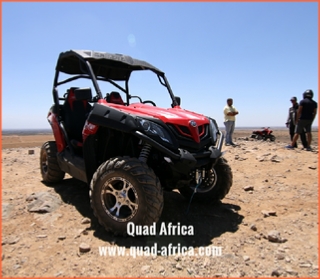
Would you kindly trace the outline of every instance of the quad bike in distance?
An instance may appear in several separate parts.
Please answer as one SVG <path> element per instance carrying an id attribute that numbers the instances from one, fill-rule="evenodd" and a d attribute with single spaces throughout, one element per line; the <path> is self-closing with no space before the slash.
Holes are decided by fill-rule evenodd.
<path id="1" fill-rule="evenodd" d="M 224 136 L 213 118 L 182 109 L 180 105 L 180 98 L 174 95 L 164 72 L 145 61 L 139 60 L 126 55 L 84 50 L 71 50 L 59 54 L 53 85 L 52 95 L 54 103 L 50 109 L 47 118 L 52 128 L 55 140 L 44 143 L 41 149 L 40 166 L 43 182 L 48 184 L 59 183 L 67 173 L 73 177 L 88 184 L 91 207 L 100 224 L 107 230 L 115 234 L 125 235 L 129 221 L 140 226 L 151 225 L 159 220 L 163 207 L 163 191 L 176 189 L 189 200 L 192 196 L 196 200 L 210 203 L 223 199 L 229 191 L 232 184 L 232 170 L 221 152 Z M 143 73 L 148 72 L 152 74 L 169 95 L 169 108 L 160 108 L 149 98 L 141 98 L 143 94 L 155 95 L 159 91 L 131 93 L 132 87 L 129 88 L 129 81 L 136 72 Z M 101 88 L 106 84 L 113 89 L 104 97 Z M 59 94 L 58 88 L 68 85 L 66 90 Z M 83 81 L 89 82 L 89 87 L 82 87 Z M 75 82 L 81 86 L 68 86 Z M 162 94 L 157 100 L 163 100 Z"/>
<path id="2" fill-rule="evenodd" d="M 269 128 L 271 127 L 264 128 L 266 127 L 262 127 L 261 130 L 257 130 L 253 131 L 251 136 L 249 137 L 259 140 L 263 140 L 265 141 L 269 139 L 271 141 L 275 141 L 276 138 L 275 137 L 272 133 L 273 131 Z"/>

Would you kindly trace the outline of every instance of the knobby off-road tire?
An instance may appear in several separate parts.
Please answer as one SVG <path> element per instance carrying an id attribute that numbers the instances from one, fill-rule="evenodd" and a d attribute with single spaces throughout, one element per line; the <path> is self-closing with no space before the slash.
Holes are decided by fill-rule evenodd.
<path id="1" fill-rule="evenodd" d="M 159 220 L 163 209 L 163 194 L 160 182 L 153 170 L 144 163 L 135 158 L 123 157 L 115 157 L 101 164 L 94 174 L 90 184 L 90 200 L 93 211 L 99 222 L 107 231 L 112 232 L 116 235 L 126 235 L 127 231 L 127 225 L 130 221 L 136 225 L 151 225 Z"/>
<path id="2" fill-rule="evenodd" d="M 209 180 L 211 184 L 204 187 L 203 182 L 202 183 L 197 190 L 201 192 L 194 193 L 193 200 L 207 203 L 216 202 L 222 200 L 228 193 L 231 187 L 233 182 L 233 178 L 232 171 L 226 159 L 222 157 L 218 159 L 218 161 L 212 171 L 212 176 L 210 180 Z M 188 199 L 190 199 L 194 191 L 194 185 L 191 187 L 185 187 L 178 190 L 182 195 Z M 207 184 L 209 179 L 206 179 Z"/>
<path id="3" fill-rule="evenodd" d="M 43 182 L 48 184 L 55 183 L 62 181 L 65 175 L 65 171 L 64 173 L 60 168 L 57 159 L 57 155 L 56 157 L 57 151 L 56 142 L 54 141 L 48 141 L 43 144 L 40 151 L 40 169 L 43 181 Z"/>
<path id="4" fill-rule="evenodd" d="M 275 141 L 275 139 L 276 139 L 274 135 L 270 135 L 269 139 L 271 140 L 269 141 Z"/>

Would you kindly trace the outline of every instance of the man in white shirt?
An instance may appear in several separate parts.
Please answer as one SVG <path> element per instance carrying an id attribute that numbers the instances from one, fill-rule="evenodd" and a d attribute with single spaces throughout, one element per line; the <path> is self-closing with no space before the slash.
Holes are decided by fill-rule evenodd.
<path id="1" fill-rule="evenodd" d="M 232 138 L 235 126 L 235 115 L 237 115 L 239 113 L 235 107 L 233 105 L 233 100 L 232 98 L 228 98 L 227 100 L 227 104 L 224 108 L 224 123 L 226 131 L 226 145 L 235 145 L 235 143 L 233 143 Z"/>

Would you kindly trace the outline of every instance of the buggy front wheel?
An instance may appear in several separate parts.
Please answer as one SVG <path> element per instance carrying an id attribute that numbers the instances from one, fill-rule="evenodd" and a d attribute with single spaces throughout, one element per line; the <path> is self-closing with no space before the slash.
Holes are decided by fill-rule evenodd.
<path id="1" fill-rule="evenodd" d="M 231 169 L 225 158 L 221 157 L 215 165 L 213 169 L 208 170 L 206 176 L 198 187 L 197 186 L 196 192 L 193 197 L 193 199 L 202 202 L 216 202 L 222 200 L 226 196 L 230 189 L 232 185 L 233 181 L 233 177 Z M 194 181 L 190 185 L 179 189 L 179 192 L 185 197 L 189 199 L 192 197 L 196 184 Z"/>
<path id="2" fill-rule="evenodd" d="M 161 186 L 159 180 L 152 170 L 146 164 L 135 158 L 123 157 L 115 157 L 101 164 L 95 173 L 90 184 L 90 200 L 93 211 L 99 222 L 106 230 L 112 232 L 117 235 L 127 235 L 127 224 L 131 221 L 135 225 L 151 225 L 159 219 L 161 215 L 163 207 L 163 195 Z"/>

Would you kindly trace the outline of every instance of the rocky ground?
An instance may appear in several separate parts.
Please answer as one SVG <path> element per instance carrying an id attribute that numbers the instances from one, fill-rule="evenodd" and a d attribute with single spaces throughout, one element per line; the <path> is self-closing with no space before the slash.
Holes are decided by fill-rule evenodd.
<path id="1" fill-rule="evenodd" d="M 104 231 L 98 223 L 91 210 L 86 185 L 67 176 L 63 182 L 51 187 L 42 184 L 39 169 L 39 145 L 10 145 L 15 139 L 3 138 L 2 160 L 2 277 L 184 277 L 318 277 L 318 149 L 316 143 L 312 152 L 299 149 L 287 150 L 283 147 L 288 142 L 278 137 L 276 142 L 268 142 L 248 140 L 244 134 L 237 133 L 237 147 L 224 147 L 225 155 L 233 171 L 233 185 L 229 193 L 220 204 L 206 205 L 192 202 L 188 212 L 188 201 L 176 192 L 164 192 L 165 205 L 159 224 L 190 225 L 194 230 L 194 236 L 174 235 L 170 236 L 116 237 Z M 104 247 L 108 249 L 125 249 L 125 253 L 133 251 L 131 247 L 141 247 L 150 251 L 156 242 L 159 248 L 168 247 L 193 247 L 194 255 L 178 255 L 164 256 L 160 255 L 132 256 L 101 256 L 98 251 Z M 220 247 L 221 255 L 201 256 L 200 251 L 219 251 L 215 248 Z"/>

